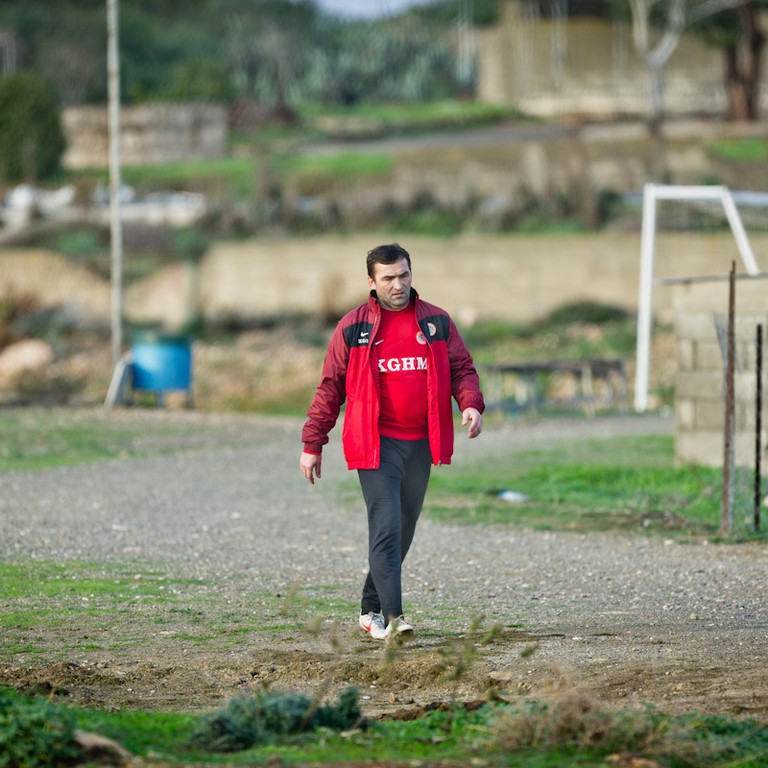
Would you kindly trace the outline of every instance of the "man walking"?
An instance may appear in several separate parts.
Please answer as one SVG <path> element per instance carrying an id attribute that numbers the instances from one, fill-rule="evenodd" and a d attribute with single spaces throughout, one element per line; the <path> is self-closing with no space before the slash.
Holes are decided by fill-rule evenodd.
<path id="1" fill-rule="evenodd" d="M 454 438 L 451 396 L 457 401 L 470 439 L 481 433 L 484 404 L 474 363 L 452 320 L 445 311 L 422 300 L 413 288 L 410 255 L 399 244 L 373 248 L 367 255 L 368 284 L 371 290 L 368 301 L 347 314 L 338 324 L 329 343 L 318 388 L 302 432 L 304 447 L 300 461 L 301 474 L 311 483 L 321 476 L 322 449 L 346 399 L 342 441 L 348 468 L 357 469 L 368 516 L 369 546 L 369 571 L 363 587 L 359 625 L 375 638 L 398 643 L 413 636 L 413 627 L 402 618 L 401 565 L 410 547 L 427 488 L 432 465 L 450 464 Z"/>

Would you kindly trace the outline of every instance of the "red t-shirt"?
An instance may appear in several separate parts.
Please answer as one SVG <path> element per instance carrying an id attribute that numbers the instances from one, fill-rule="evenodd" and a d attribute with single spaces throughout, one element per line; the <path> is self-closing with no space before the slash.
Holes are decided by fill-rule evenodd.
<path id="1" fill-rule="evenodd" d="M 381 309 L 381 321 L 374 346 L 375 357 L 378 368 L 381 392 L 379 427 L 380 434 L 389 437 L 408 440 L 424 439 L 428 436 L 427 427 L 427 341 L 416 323 L 414 308 L 410 306 L 400 311 Z"/>

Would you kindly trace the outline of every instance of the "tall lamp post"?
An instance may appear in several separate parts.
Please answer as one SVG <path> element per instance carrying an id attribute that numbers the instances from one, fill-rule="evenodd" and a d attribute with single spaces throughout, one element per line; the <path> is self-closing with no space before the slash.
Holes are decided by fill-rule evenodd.
<path id="1" fill-rule="evenodd" d="M 117 365 L 122 356 L 123 272 L 123 236 L 120 206 L 120 90 L 119 40 L 118 29 L 118 0 L 107 0 L 108 49 L 107 53 L 109 124 L 110 219 L 111 247 L 111 343 L 113 364 Z"/>

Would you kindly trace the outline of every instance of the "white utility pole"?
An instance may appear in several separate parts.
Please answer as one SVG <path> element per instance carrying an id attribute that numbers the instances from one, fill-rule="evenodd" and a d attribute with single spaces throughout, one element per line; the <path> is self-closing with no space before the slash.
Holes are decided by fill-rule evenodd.
<path id="1" fill-rule="evenodd" d="M 111 331 L 113 364 L 117 365 L 122 356 L 123 272 L 123 238 L 120 208 L 120 76 L 118 20 L 118 0 L 107 0 L 108 49 L 107 54 L 109 117 L 109 154 L 110 200 L 111 262 Z"/>

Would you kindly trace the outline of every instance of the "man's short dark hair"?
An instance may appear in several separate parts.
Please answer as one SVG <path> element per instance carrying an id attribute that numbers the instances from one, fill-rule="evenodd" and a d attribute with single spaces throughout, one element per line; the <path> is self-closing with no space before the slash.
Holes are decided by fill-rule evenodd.
<path id="1" fill-rule="evenodd" d="M 411 270 L 411 263 L 409 253 L 397 243 L 378 246 L 369 251 L 367 255 L 367 272 L 369 277 L 374 277 L 375 264 L 392 264 L 404 258 L 407 262 L 409 270 Z"/>

